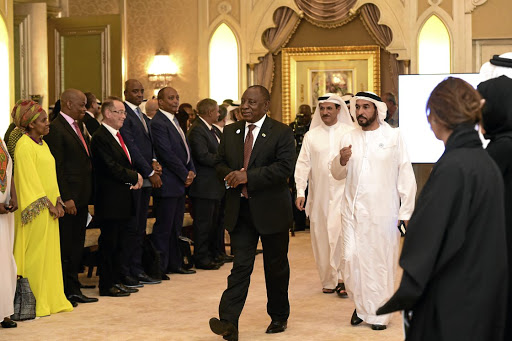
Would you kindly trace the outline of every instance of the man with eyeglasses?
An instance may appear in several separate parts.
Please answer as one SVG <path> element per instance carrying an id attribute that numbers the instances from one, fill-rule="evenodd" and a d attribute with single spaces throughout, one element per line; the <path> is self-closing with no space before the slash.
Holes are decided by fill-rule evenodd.
<path id="1" fill-rule="evenodd" d="M 136 202 L 132 192 L 140 189 L 143 181 L 141 174 L 137 172 L 134 166 L 133 149 L 126 144 L 119 130 L 123 125 L 126 115 L 123 104 L 120 100 L 110 98 L 103 102 L 101 111 L 104 118 L 100 127 L 93 135 L 91 142 L 91 152 L 95 178 L 95 215 L 100 222 L 101 235 L 99 241 L 100 264 L 99 269 L 100 273 L 99 290 L 100 296 L 124 297 L 139 290 L 123 286 L 121 275 L 125 270 L 126 264 L 125 247 L 127 235 L 125 231 L 134 229 L 136 216 L 135 207 Z"/>
<path id="2" fill-rule="evenodd" d="M 134 167 L 145 179 L 142 188 L 133 192 L 135 202 L 136 224 L 124 231 L 127 239 L 121 254 L 126 265 L 121 268 L 121 282 L 128 287 L 141 287 L 145 284 L 157 284 L 162 280 L 151 278 L 146 274 L 142 264 L 142 251 L 144 238 L 146 234 L 147 217 L 149 204 L 153 188 L 159 188 L 162 184 L 160 177 L 162 169 L 156 158 L 152 143 L 150 121 L 139 107 L 143 100 L 144 88 L 138 80 L 130 79 L 125 82 L 125 100 L 124 105 L 126 113 L 126 118 L 120 132 L 130 149 Z"/>

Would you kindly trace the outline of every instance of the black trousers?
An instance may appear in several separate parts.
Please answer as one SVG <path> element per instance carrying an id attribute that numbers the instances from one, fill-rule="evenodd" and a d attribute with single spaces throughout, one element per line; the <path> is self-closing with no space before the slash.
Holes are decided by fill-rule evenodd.
<path id="1" fill-rule="evenodd" d="M 195 264 L 204 265 L 211 262 L 217 254 L 217 240 L 218 236 L 217 231 L 217 223 L 220 204 L 220 200 L 212 199 L 192 198 L 192 205 L 194 212 L 194 221 L 193 225 L 194 237 L 194 260 Z"/>
<path id="2" fill-rule="evenodd" d="M 131 224 L 133 225 L 135 221 L 135 217 L 131 218 L 118 220 L 104 219 L 100 219 L 99 224 L 101 232 L 99 239 L 99 250 L 100 258 L 99 273 L 100 277 L 99 282 L 99 291 L 105 291 L 112 287 L 115 284 L 120 283 L 120 276 L 121 272 L 126 270 L 121 270 L 122 265 L 121 258 L 123 257 L 121 253 L 124 248 L 123 245 L 126 241 L 126 228 Z"/>
<path id="3" fill-rule="evenodd" d="M 220 319 L 226 320 L 238 326 L 238 320 L 246 300 L 255 258 L 258 241 L 261 237 L 263 250 L 264 268 L 267 296 L 267 312 L 273 321 L 286 321 L 289 316 L 290 309 L 288 297 L 288 290 L 290 271 L 287 254 L 288 253 L 289 237 L 288 231 L 267 235 L 260 235 L 253 224 L 247 200 L 241 198 L 240 212 L 237 225 L 234 230 L 230 233 L 231 243 L 234 247 L 234 261 L 231 273 L 228 277 L 228 287 L 223 293 L 219 307 L 219 313 Z"/>
<path id="4" fill-rule="evenodd" d="M 121 275 L 128 276 L 132 276 L 136 277 L 144 272 L 144 269 L 142 265 L 142 250 L 143 242 L 146 232 L 147 216 L 150 198 L 152 191 L 152 187 L 147 187 L 133 191 L 134 202 L 136 209 L 136 219 L 133 224 L 129 224 L 126 228 L 125 233 L 126 242 L 123 243 L 121 252 L 122 256 L 122 271 Z"/>
<path id="5" fill-rule="evenodd" d="M 80 270 L 84 246 L 86 225 L 87 221 L 88 207 L 77 207 L 77 214 L 75 215 L 65 214 L 63 217 L 59 218 L 59 230 L 62 268 L 64 289 L 66 296 L 81 294 L 80 283 L 78 279 L 78 274 Z"/>
<path id="6" fill-rule="evenodd" d="M 219 210 L 218 211 L 218 216 L 215 228 L 215 235 L 216 233 L 215 242 L 215 246 L 211 248 L 214 252 L 214 257 L 221 255 L 226 254 L 225 247 L 225 236 L 224 219 L 225 201 L 225 197 L 223 197 L 220 202 Z"/>
<path id="7" fill-rule="evenodd" d="M 152 241 L 156 249 L 160 252 L 161 262 L 161 271 L 164 273 L 177 270 L 183 266 L 183 259 L 181 251 L 179 247 L 179 236 L 181 235 L 185 208 L 185 195 L 179 197 L 154 197 L 154 209 L 156 220 L 153 228 Z"/>

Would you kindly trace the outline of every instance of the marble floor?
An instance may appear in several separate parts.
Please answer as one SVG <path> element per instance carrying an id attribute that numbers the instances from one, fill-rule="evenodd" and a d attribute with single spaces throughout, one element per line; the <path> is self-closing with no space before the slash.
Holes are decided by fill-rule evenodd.
<path id="1" fill-rule="evenodd" d="M 194 275 L 171 275 L 171 280 L 157 285 L 147 285 L 136 294 L 122 298 L 100 297 L 99 302 L 88 304 L 80 304 L 73 312 L 57 314 L 30 321 L 20 322 L 15 329 L 0 329 L 0 340 L 173 340 L 221 341 L 223 339 L 209 330 L 208 320 L 217 315 L 219 299 L 226 285 L 226 278 L 231 268 L 231 264 L 227 264 L 217 271 L 198 270 Z M 398 313 L 394 314 L 387 330 L 374 332 L 366 323 L 353 327 L 349 322 L 354 306 L 350 300 L 338 298 L 336 294 L 322 294 L 321 288 L 313 259 L 310 241 L 310 233 L 306 232 L 298 232 L 290 240 L 290 253 L 291 276 L 289 292 L 291 307 L 291 313 L 286 332 L 279 334 L 265 334 L 265 330 L 270 321 L 266 311 L 266 297 L 261 254 L 257 257 L 248 298 L 239 323 L 240 339 L 249 341 L 316 340 L 328 341 L 333 340 L 371 340 L 380 341 L 403 340 L 401 319 Z M 87 278 L 84 273 L 81 277 L 82 282 L 89 284 L 97 284 L 97 277 Z M 85 289 L 83 294 L 98 297 L 98 289 Z"/>

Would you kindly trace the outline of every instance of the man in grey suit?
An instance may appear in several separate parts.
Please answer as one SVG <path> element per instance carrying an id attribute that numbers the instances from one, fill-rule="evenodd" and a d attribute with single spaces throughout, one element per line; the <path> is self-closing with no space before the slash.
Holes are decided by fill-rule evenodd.
<path id="1" fill-rule="evenodd" d="M 194 223 L 194 260 L 196 269 L 215 270 L 222 265 L 214 261 L 221 253 L 217 241 L 217 224 L 221 200 L 225 191 L 224 183 L 217 177 L 214 165 L 216 155 L 220 140 L 215 131 L 213 124 L 217 121 L 219 114 L 219 107 L 215 100 L 207 98 L 202 100 L 197 104 L 198 116 L 190 128 L 187 135 L 189 140 L 192 159 L 196 169 L 197 175 L 189 190 L 189 195 L 192 199 L 192 204 Z"/>

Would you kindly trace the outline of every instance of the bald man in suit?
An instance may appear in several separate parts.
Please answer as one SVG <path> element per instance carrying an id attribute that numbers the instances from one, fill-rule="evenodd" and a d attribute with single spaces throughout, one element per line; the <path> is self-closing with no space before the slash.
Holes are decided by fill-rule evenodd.
<path id="1" fill-rule="evenodd" d="M 289 314 L 288 288 L 290 272 L 288 258 L 289 230 L 292 224 L 292 212 L 291 197 L 288 185 L 288 178 L 292 175 L 295 159 L 295 143 L 293 133 L 290 127 L 271 118 L 266 115 L 270 105 L 270 95 L 267 89 L 261 86 L 251 86 L 244 92 L 240 109 L 243 119 L 225 127 L 216 160 L 216 168 L 218 176 L 225 181 L 228 188 L 226 195 L 225 228 L 229 231 L 234 252 L 234 262 L 232 271 L 228 278 L 228 285 L 222 296 L 219 308 L 219 318 L 210 318 L 210 327 L 213 332 L 231 341 L 238 340 L 238 321 L 247 296 L 258 240 L 262 241 L 267 294 L 267 312 L 272 319 L 265 333 L 277 333 L 286 331 Z"/>

